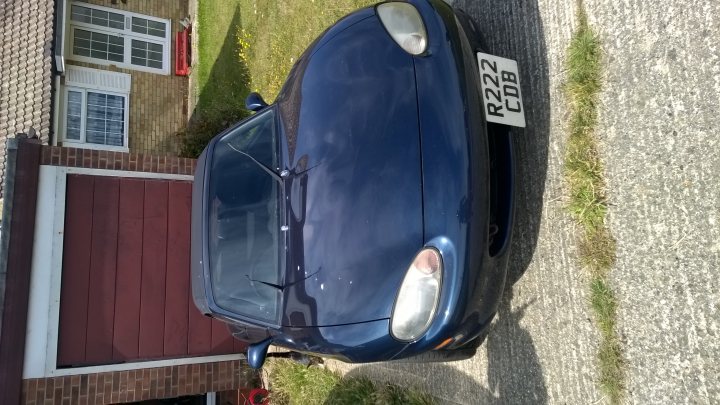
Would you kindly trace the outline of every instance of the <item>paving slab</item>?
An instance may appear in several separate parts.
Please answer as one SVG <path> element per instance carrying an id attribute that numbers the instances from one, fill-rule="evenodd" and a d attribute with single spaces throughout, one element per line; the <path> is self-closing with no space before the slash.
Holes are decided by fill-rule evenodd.
<path id="1" fill-rule="evenodd" d="M 720 403 L 720 282 L 718 278 L 720 269 L 720 4 L 717 0 L 694 2 L 686 1 L 593 0 L 586 2 L 592 23 L 599 28 L 606 51 L 606 77 L 602 100 L 599 135 L 603 141 L 603 156 L 606 161 L 611 202 L 609 224 L 618 243 L 618 262 L 612 274 L 612 283 L 619 300 L 620 330 L 628 362 L 628 403 Z"/>

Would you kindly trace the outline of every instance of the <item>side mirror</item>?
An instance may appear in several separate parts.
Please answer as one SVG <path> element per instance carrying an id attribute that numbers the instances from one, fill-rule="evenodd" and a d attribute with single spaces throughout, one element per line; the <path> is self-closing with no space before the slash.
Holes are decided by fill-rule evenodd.
<path id="1" fill-rule="evenodd" d="M 266 358 L 269 347 L 272 341 L 272 338 L 268 338 L 260 342 L 249 345 L 247 351 L 247 356 L 248 364 L 254 369 L 260 369 L 263 365 Z"/>
<path id="2" fill-rule="evenodd" d="M 248 96 L 245 103 L 248 110 L 256 112 L 264 108 L 268 105 L 262 97 L 261 95 L 255 92 L 251 92 Z"/>

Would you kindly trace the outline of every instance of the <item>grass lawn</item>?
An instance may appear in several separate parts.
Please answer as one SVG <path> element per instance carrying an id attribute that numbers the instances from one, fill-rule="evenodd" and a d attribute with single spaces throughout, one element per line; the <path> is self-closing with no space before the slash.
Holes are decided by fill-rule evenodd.
<path id="1" fill-rule="evenodd" d="M 197 21 L 199 30 L 198 49 L 196 57 L 199 62 L 193 66 L 196 71 L 198 100 L 195 113 L 212 120 L 226 118 L 227 114 L 235 112 L 239 115 L 244 111 L 244 99 L 248 92 L 248 84 L 249 80 L 247 69 L 238 57 L 237 33 L 240 28 L 241 20 L 240 16 L 241 0 L 199 0 Z"/>
<path id="2" fill-rule="evenodd" d="M 248 112 L 244 108 L 244 100 L 250 91 L 259 92 L 269 103 L 275 99 L 292 66 L 299 56 L 316 37 L 340 18 L 354 10 L 377 2 L 377 0 L 198 0 L 198 48 L 195 65 L 197 103 L 189 128 L 181 137 L 183 144 L 181 155 L 195 158 L 212 137 L 233 123 L 247 116 Z"/>
<path id="3" fill-rule="evenodd" d="M 293 64 L 310 43 L 314 40 L 326 29 L 340 18 L 359 8 L 377 3 L 379 0 L 239 0 L 241 27 L 238 31 L 239 58 L 247 66 L 250 76 L 250 88 L 262 94 L 269 103 L 275 99 Z"/>
<path id="4" fill-rule="evenodd" d="M 435 403 L 434 399 L 429 395 L 410 390 L 393 385 L 377 385 L 365 379 L 359 378 L 344 378 L 339 375 L 324 368 L 310 367 L 285 360 L 275 360 L 269 362 L 269 372 L 271 388 L 271 403 L 276 404 L 322 404 L 373 405 L 377 404 L 398 405 L 431 405 Z"/>

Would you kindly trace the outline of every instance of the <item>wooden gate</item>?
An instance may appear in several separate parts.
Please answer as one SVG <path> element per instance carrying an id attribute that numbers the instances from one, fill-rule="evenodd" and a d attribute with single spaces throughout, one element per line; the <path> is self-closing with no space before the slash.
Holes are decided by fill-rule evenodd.
<path id="1" fill-rule="evenodd" d="M 57 366 L 63 367 L 110 364 L 122 362 L 237 353 L 244 351 L 245 345 L 231 337 L 224 323 L 203 316 L 195 307 L 190 293 L 190 238 L 191 182 L 179 181 L 81 175 L 67 175 L 67 185 Z"/>

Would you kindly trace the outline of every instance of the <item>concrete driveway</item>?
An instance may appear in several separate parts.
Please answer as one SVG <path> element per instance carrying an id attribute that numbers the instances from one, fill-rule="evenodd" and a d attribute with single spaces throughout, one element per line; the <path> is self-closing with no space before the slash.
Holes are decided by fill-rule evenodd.
<path id="1" fill-rule="evenodd" d="M 599 134 L 607 169 L 611 202 L 610 227 L 618 242 L 618 261 L 611 278 L 619 300 L 620 333 L 628 362 L 628 403 L 720 403 L 720 348 L 718 304 L 720 300 L 720 128 L 720 1 L 699 2 L 684 0 L 585 0 L 592 25 L 600 32 L 607 56 L 607 79 L 602 98 Z M 575 24 L 575 0 L 456 0 L 454 4 L 469 13 L 485 36 L 488 48 L 494 54 L 516 59 L 521 67 L 528 128 L 516 134 L 519 163 L 519 202 L 510 280 L 492 333 L 472 360 L 443 364 L 379 364 L 352 366 L 332 362 L 330 366 L 348 373 L 425 389 L 450 404 L 603 403 L 603 398 L 596 385 L 595 352 L 599 338 L 587 306 L 587 278 L 577 264 L 573 224 L 564 209 L 562 166 L 565 139 L 564 122 L 567 111 L 561 91 L 564 54 Z"/>

